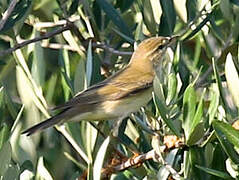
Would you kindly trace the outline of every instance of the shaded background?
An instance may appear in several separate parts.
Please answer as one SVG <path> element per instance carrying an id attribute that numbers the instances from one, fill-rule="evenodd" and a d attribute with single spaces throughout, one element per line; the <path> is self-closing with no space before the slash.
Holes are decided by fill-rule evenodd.
<path id="1" fill-rule="evenodd" d="M 0 5 L 1 20 L 0 25 L 0 175 L 1 179 L 74 179 L 79 178 L 98 179 L 102 178 L 109 179 L 165 179 L 170 178 L 177 179 L 181 178 L 202 179 L 225 179 L 236 178 L 238 174 L 239 157 L 238 153 L 239 143 L 238 124 L 239 91 L 238 64 L 239 4 L 236 0 L 103 0 L 45 0 L 41 1 L 23 0 L 1 0 Z M 98 132 L 89 122 L 69 123 L 64 126 L 48 129 L 42 133 L 38 133 L 30 137 L 20 135 L 23 130 L 49 117 L 54 114 L 49 109 L 66 101 L 77 93 L 102 80 L 127 65 L 135 46 L 143 39 L 157 35 L 164 36 L 181 35 L 174 48 L 168 50 L 168 55 L 157 71 L 157 77 L 154 82 L 154 90 L 153 99 L 145 108 L 125 119 L 120 129 L 119 141 L 112 146 L 107 137 L 109 133 L 110 122 L 94 123 L 103 133 Z M 124 168 L 120 169 L 117 165 L 125 165 L 127 160 L 133 160 L 141 155 L 152 155 L 135 163 L 131 161 L 128 169 Z"/>

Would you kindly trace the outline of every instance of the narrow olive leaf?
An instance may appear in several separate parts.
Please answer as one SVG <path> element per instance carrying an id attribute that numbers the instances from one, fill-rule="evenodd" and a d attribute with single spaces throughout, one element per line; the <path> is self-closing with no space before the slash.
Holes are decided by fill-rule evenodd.
<path id="1" fill-rule="evenodd" d="M 46 88 L 47 90 L 45 94 L 46 99 L 48 103 L 51 103 L 54 95 L 55 95 L 56 86 L 58 78 L 57 74 L 56 73 L 52 75 L 51 75 L 50 79 L 49 79 L 47 84 L 47 88 Z"/>
<path id="2" fill-rule="evenodd" d="M 126 35 L 118 30 L 114 28 L 112 28 L 113 31 L 127 41 L 131 44 L 134 44 L 135 40 L 134 42 L 134 39 L 129 36 Z"/>
<path id="3" fill-rule="evenodd" d="M 130 37 L 132 37 L 132 33 L 130 31 L 128 27 L 123 20 L 120 15 L 117 11 L 108 1 L 104 0 L 96 0 L 96 1 L 98 4 L 106 14 L 111 20 L 120 30 L 121 31 L 126 35 Z"/>
<path id="4" fill-rule="evenodd" d="M 215 123 L 213 123 L 213 126 L 217 134 L 218 133 L 222 133 L 224 140 L 225 138 L 237 148 L 239 148 L 239 131 L 235 129 L 230 125 L 226 123 L 219 121 L 215 121 Z"/>
<path id="5" fill-rule="evenodd" d="M 192 130 L 190 131 L 194 131 L 193 130 L 201 120 L 203 115 L 203 108 L 204 110 L 203 105 L 204 101 L 203 101 L 205 93 L 206 92 L 205 89 L 204 89 L 203 93 L 202 93 L 200 101 L 197 107 L 197 109 L 194 117 L 192 123 L 191 121 L 191 126 Z"/>
<path id="6" fill-rule="evenodd" d="M 159 170 L 157 174 L 157 179 L 160 180 L 167 180 L 168 178 L 168 177 L 172 172 L 169 171 L 169 167 L 168 169 L 167 167 L 163 165 Z M 177 158 L 178 149 L 175 149 L 171 151 L 170 152 L 165 159 L 165 160 L 167 163 L 167 165 L 173 166 L 174 163 L 176 158 Z M 180 179 L 182 178 L 178 177 L 176 178 Z M 176 176 L 178 175 L 173 175 Z"/>
<path id="7" fill-rule="evenodd" d="M 183 158 L 183 167 L 184 177 L 186 180 L 189 175 L 190 169 L 190 155 L 189 151 L 184 151 Z"/>
<path id="8" fill-rule="evenodd" d="M 176 22 L 176 15 L 174 7 L 173 0 L 169 0 L 165 1 L 164 0 L 160 0 L 160 3 L 162 7 L 163 15 L 165 16 L 167 27 L 168 25 L 168 31 L 169 29 L 168 35 L 171 35 L 173 33 Z M 162 26 L 163 21 L 161 24 Z"/>
<path id="9" fill-rule="evenodd" d="M 9 166 L 11 159 L 12 153 L 12 149 L 9 141 L 5 142 L 4 144 L 0 150 L 0 161 L 1 159 L 0 168 L 0 177 L 4 175 L 4 174 L 7 170 Z"/>
<path id="10" fill-rule="evenodd" d="M 81 58 L 80 57 L 79 62 L 76 68 L 74 79 L 74 91 L 75 95 L 76 93 L 81 91 L 85 89 L 86 87 L 86 81 L 85 70 L 86 72 L 85 67 L 85 63 L 83 59 Z"/>
<path id="11" fill-rule="evenodd" d="M 232 56 L 230 53 L 227 56 L 225 66 L 225 74 L 229 90 L 232 95 L 234 102 L 239 109 L 239 80 L 238 73 L 233 61 Z"/>
<path id="12" fill-rule="evenodd" d="M 35 81 L 32 76 L 22 52 L 19 48 L 18 50 L 15 51 L 14 56 L 17 62 L 20 66 L 18 67 L 21 67 L 24 74 L 28 80 L 26 81 L 29 81 L 31 87 L 33 92 L 34 92 L 35 96 L 37 97 L 44 108 L 47 108 L 47 104 L 45 98 L 43 96 L 42 89 L 38 86 L 37 85 Z M 19 79 L 21 79 L 20 77 Z M 18 79 L 18 76 L 17 77 Z M 24 85 L 24 82 L 23 83 Z"/>
<path id="13" fill-rule="evenodd" d="M 213 88 L 210 92 L 210 104 L 208 110 L 209 122 L 209 124 L 210 126 L 213 121 L 219 105 L 219 97 L 220 99 L 219 91 L 217 90 L 213 90 Z"/>
<path id="14" fill-rule="evenodd" d="M 41 157 L 38 159 L 37 170 L 36 175 L 36 179 L 42 179 L 49 180 L 53 180 L 52 176 L 51 175 L 46 168 L 44 164 L 43 157 Z"/>
<path id="15" fill-rule="evenodd" d="M 80 56 L 84 57 L 85 55 L 85 54 L 82 49 L 81 47 L 80 49 L 80 47 L 75 39 L 72 34 L 71 31 L 64 31 L 62 34 L 64 38 L 69 44 L 71 47 L 75 49 Z"/>
<path id="16" fill-rule="evenodd" d="M 175 50 L 173 61 L 173 67 L 175 72 L 178 72 L 178 68 L 180 57 L 180 52 L 181 46 L 179 42 L 178 41 L 176 48 L 176 52 Z"/>
<path id="17" fill-rule="evenodd" d="M 148 126 L 145 122 L 141 120 L 142 119 L 136 116 L 132 116 L 134 115 L 130 116 L 136 121 L 137 121 L 137 123 L 142 129 L 148 133 L 153 135 L 154 133 Z M 146 116 L 147 115 L 143 114 L 144 116 L 142 117 L 146 118 Z"/>
<path id="18" fill-rule="evenodd" d="M 9 126 L 8 128 L 7 124 L 3 123 L 1 126 L 0 131 L 0 149 L 1 149 L 3 145 L 7 140 L 9 137 Z"/>
<path id="19" fill-rule="evenodd" d="M 184 130 L 186 139 L 186 142 L 189 139 L 191 130 L 191 124 L 193 119 L 195 115 L 196 109 L 196 93 L 194 88 L 192 84 L 190 84 L 185 91 L 183 98 L 183 119 L 182 126 Z"/>
<path id="20" fill-rule="evenodd" d="M 204 135 L 204 124 L 205 123 L 201 122 L 199 123 L 194 127 L 196 128 L 193 128 L 188 139 L 187 140 L 186 144 L 189 146 L 191 146 L 197 143 Z"/>
<path id="21" fill-rule="evenodd" d="M 17 110 L 18 110 L 16 106 L 15 102 L 13 102 L 13 97 L 12 99 L 11 94 L 5 87 L 4 92 L 4 102 L 7 106 L 9 112 L 13 119 L 17 116 Z"/>
<path id="22" fill-rule="evenodd" d="M 91 84 L 91 80 L 93 69 L 93 64 L 92 60 L 93 62 L 92 47 L 92 43 L 93 42 L 89 41 L 89 44 L 87 52 L 87 56 L 86 69 L 86 76 L 87 86 L 88 88 Z"/>
<path id="23" fill-rule="evenodd" d="M 16 129 L 16 127 L 18 124 L 20 120 L 20 118 L 22 114 L 24 109 L 24 105 L 23 104 L 17 116 L 11 129 L 11 134 L 13 134 L 13 133 Z"/>
<path id="24" fill-rule="evenodd" d="M 41 46 L 41 42 L 37 42 L 34 44 L 33 55 L 32 67 L 31 70 L 32 76 L 36 83 L 38 87 L 40 87 L 44 84 L 45 78 L 46 67 L 45 63 L 44 52 L 42 47 Z M 40 36 L 40 33 L 38 32 L 34 29 L 34 37 Z"/>
<path id="25" fill-rule="evenodd" d="M 140 21 L 137 25 L 135 32 L 135 39 L 136 41 L 143 40 L 144 39 L 143 28 L 143 21 Z"/>
<path id="26" fill-rule="evenodd" d="M 201 32 L 199 36 L 197 36 L 196 41 L 196 43 L 194 55 L 193 64 L 194 68 L 196 68 L 200 59 L 201 51 L 201 40 L 200 42 L 201 36 Z"/>
<path id="27" fill-rule="evenodd" d="M 198 1 L 196 0 L 189 0 L 191 1 L 186 1 L 187 17 L 188 22 L 193 21 L 195 18 L 198 12 Z"/>
<path id="28" fill-rule="evenodd" d="M 222 104 L 226 112 L 230 114 L 230 115 L 234 115 L 233 114 L 227 102 L 225 93 L 223 88 L 222 85 L 221 79 L 218 72 L 216 62 L 215 64 L 215 60 L 214 58 L 212 59 L 213 65 L 214 74 L 215 76 L 217 85 L 220 93 L 220 97 L 222 101 Z"/>
<path id="29" fill-rule="evenodd" d="M 143 10 L 143 14 L 144 22 L 149 32 L 153 35 L 157 34 L 156 33 L 156 27 L 157 25 L 155 21 L 152 8 L 151 1 L 144 1 Z"/>
<path id="30" fill-rule="evenodd" d="M 202 170 L 207 173 L 223 179 L 232 179 L 232 177 L 228 174 L 224 172 L 209 168 L 198 165 L 196 165 L 194 166 Z"/>
<path id="31" fill-rule="evenodd" d="M 20 95 L 21 101 L 22 99 L 23 104 L 29 107 L 33 101 L 34 103 L 38 108 L 46 117 L 50 117 L 45 107 L 43 106 L 42 101 L 40 101 L 38 97 L 40 97 L 35 94 L 34 88 L 33 88 L 30 80 L 29 80 L 21 66 L 17 65 L 19 66 L 16 66 L 16 70 L 17 84 L 18 91 Z"/>
<path id="32" fill-rule="evenodd" d="M 212 125 L 216 133 L 216 135 L 219 141 L 223 148 L 226 153 L 235 164 L 239 164 L 239 156 L 234 147 L 239 148 L 239 131 L 234 129 L 232 126 L 226 123 L 219 121 L 213 121 Z"/>
<path id="33" fill-rule="evenodd" d="M 109 144 L 110 140 L 109 135 L 104 141 L 103 143 L 99 149 L 98 154 L 97 152 L 96 158 L 94 164 L 93 170 L 94 180 L 100 180 L 101 178 L 100 179 L 101 175 L 101 170 L 103 166 L 104 158 L 107 151 L 107 148 Z"/>
<path id="34" fill-rule="evenodd" d="M 79 168 L 83 171 L 86 170 L 86 167 L 80 162 L 76 159 L 74 158 L 76 157 L 74 157 L 70 154 L 68 152 L 64 152 L 64 154 L 68 160 L 69 159 L 71 161 Z"/>
<path id="35" fill-rule="evenodd" d="M 61 80 L 61 84 L 63 89 L 65 100 L 65 101 L 69 99 L 70 92 L 71 94 L 72 92 L 72 87 L 70 77 L 69 75 L 68 77 L 69 73 L 69 61 L 68 54 L 67 50 L 61 50 L 59 54 L 59 56 L 58 60 L 61 67 L 61 76 L 62 76 Z"/>
<path id="36" fill-rule="evenodd" d="M 160 115 L 164 121 L 174 134 L 180 137 L 180 133 L 179 131 L 174 125 L 172 121 L 172 120 L 167 117 L 168 112 L 167 107 L 165 103 L 165 97 L 164 99 L 162 89 L 161 87 L 160 89 L 161 85 L 158 79 L 158 78 L 155 78 L 154 81 L 154 91 L 156 95 L 156 97 L 153 93 L 153 98 L 154 102 L 156 105 L 158 111 Z"/>
<path id="37" fill-rule="evenodd" d="M 93 161 L 93 151 L 96 144 L 96 143 L 98 132 L 88 121 L 86 124 L 86 138 L 88 138 L 84 141 L 86 141 L 86 148 L 89 161 L 91 164 Z"/>
<path id="38" fill-rule="evenodd" d="M 152 9 L 153 13 L 153 16 L 155 20 L 155 21 L 157 24 L 158 25 L 159 25 L 161 16 L 162 14 L 162 9 L 159 1 L 157 0 L 152 0 L 151 1 L 150 0 Z"/>
<path id="39" fill-rule="evenodd" d="M 172 102 L 170 101 L 173 101 L 176 95 L 177 91 L 177 79 L 175 74 L 173 73 L 172 73 L 168 75 L 168 92 L 166 100 L 166 104 L 168 105 Z"/>
<path id="40" fill-rule="evenodd" d="M 187 21 L 187 13 L 186 4 L 186 0 L 173 0 L 176 11 L 178 15 L 183 21 L 185 24 Z"/>

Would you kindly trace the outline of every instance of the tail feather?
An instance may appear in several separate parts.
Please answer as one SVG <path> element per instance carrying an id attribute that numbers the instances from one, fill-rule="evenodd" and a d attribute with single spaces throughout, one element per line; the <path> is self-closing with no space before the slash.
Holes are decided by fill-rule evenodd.
<path id="1" fill-rule="evenodd" d="M 22 134 L 27 134 L 25 135 L 29 136 L 38 131 L 40 131 L 50 127 L 54 125 L 60 123 L 58 122 L 62 121 L 62 118 L 57 117 L 59 116 L 55 116 L 53 117 L 48 119 L 38 124 L 37 124 L 30 128 L 22 132 Z"/>

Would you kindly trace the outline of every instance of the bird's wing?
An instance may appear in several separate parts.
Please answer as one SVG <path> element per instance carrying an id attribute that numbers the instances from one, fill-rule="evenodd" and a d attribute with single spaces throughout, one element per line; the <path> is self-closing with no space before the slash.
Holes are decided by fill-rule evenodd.
<path id="1" fill-rule="evenodd" d="M 125 72 L 126 68 L 107 79 L 95 85 L 80 93 L 76 96 L 64 104 L 55 107 L 54 110 L 59 109 L 63 110 L 66 109 L 70 108 L 70 107 L 79 105 L 80 106 L 85 105 L 96 104 L 104 101 L 111 100 L 116 100 L 120 99 L 124 97 L 136 95 L 137 93 L 150 87 L 152 87 L 153 79 L 153 78 L 152 74 L 145 73 L 141 73 L 140 77 L 136 77 L 136 75 L 139 76 L 139 74 L 137 73 L 131 73 L 130 71 L 126 71 Z"/>

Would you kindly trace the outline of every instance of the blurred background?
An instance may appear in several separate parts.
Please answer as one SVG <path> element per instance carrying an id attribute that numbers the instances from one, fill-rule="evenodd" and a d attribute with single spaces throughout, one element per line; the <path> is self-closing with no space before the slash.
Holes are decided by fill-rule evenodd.
<path id="1" fill-rule="evenodd" d="M 57 0 L 0 0 L 0 144 L 0 178 L 5 180 L 20 179 L 157 179 L 237 179 L 239 172 L 239 136 L 238 129 L 239 83 L 238 73 L 239 67 L 238 39 L 239 31 L 239 2 L 234 0 Z M 91 85 L 103 80 L 126 66 L 137 44 L 148 37 L 179 35 L 179 41 L 168 51 L 167 56 L 158 69 L 154 84 L 153 98 L 148 105 L 124 120 L 120 128 L 119 136 L 114 144 L 109 137 L 111 122 L 90 122 L 69 123 L 51 128 L 29 137 L 20 134 L 23 130 L 55 114 L 51 109 L 56 105 L 62 104 Z"/>

